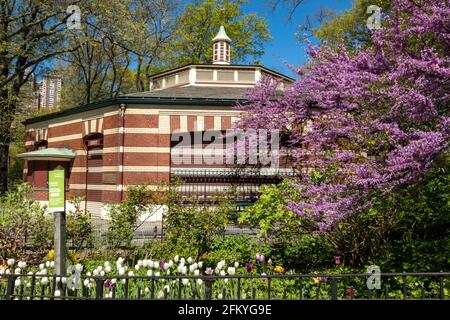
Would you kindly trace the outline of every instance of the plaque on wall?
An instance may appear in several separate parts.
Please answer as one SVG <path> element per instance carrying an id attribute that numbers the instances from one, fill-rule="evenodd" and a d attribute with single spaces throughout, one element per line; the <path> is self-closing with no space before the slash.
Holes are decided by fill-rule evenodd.
<path id="1" fill-rule="evenodd" d="M 115 173 L 103 173 L 103 184 L 110 184 L 115 185 L 116 183 L 116 178 L 117 174 Z"/>

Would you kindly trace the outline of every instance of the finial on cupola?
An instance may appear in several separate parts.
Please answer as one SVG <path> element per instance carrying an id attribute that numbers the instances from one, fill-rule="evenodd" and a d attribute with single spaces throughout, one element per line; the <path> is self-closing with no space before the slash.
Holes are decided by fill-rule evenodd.
<path id="1" fill-rule="evenodd" d="M 219 64 L 230 65 L 230 54 L 231 40 L 226 33 L 224 26 L 220 26 L 219 32 L 213 39 L 213 64 Z"/>

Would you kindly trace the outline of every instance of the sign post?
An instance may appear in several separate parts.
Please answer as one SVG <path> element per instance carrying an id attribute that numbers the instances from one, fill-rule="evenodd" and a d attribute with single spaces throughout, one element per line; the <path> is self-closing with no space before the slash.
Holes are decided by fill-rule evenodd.
<path id="1" fill-rule="evenodd" d="M 54 250 L 55 274 L 59 276 L 64 276 L 66 273 L 66 227 L 65 204 L 65 170 L 59 166 L 54 170 L 49 172 L 49 209 L 54 215 L 54 224 L 55 228 L 54 239 Z"/>

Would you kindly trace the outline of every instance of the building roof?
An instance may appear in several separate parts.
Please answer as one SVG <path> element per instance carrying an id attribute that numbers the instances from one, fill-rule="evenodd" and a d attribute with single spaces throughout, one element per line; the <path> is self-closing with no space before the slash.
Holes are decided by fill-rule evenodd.
<path id="1" fill-rule="evenodd" d="M 31 160 L 52 160 L 65 161 L 69 161 L 75 158 L 76 154 L 74 150 L 67 148 L 49 148 L 45 149 L 42 149 L 34 151 L 23 153 L 16 157 Z"/>
<path id="2" fill-rule="evenodd" d="M 224 26 L 222 25 L 219 30 L 218 34 L 212 39 L 213 42 L 220 41 L 226 41 L 231 42 L 231 40 L 227 34 L 226 33 Z"/>
<path id="3" fill-rule="evenodd" d="M 236 100 L 243 99 L 243 95 L 249 88 L 241 87 L 214 87 L 189 86 L 185 87 L 171 87 L 164 89 L 156 91 L 151 91 L 134 93 L 125 95 L 122 97 L 138 97 L 147 98 L 151 97 L 155 98 L 196 99 L 209 99 Z"/>

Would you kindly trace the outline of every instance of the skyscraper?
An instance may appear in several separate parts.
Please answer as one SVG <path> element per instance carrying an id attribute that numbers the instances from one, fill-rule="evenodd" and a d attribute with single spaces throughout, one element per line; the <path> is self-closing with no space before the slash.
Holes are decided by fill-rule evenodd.
<path id="1" fill-rule="evenodd" d="M 58 76 L 51 75 L 47 75 L 43 77 L 42 81 L 39 86 L 39 93 L 37 98 L 38 100 L 38 109 L 42 109 L 47 108 L 53 109 L 57 107 L 60 101 L 62 82 L 62 78 Z"/>

